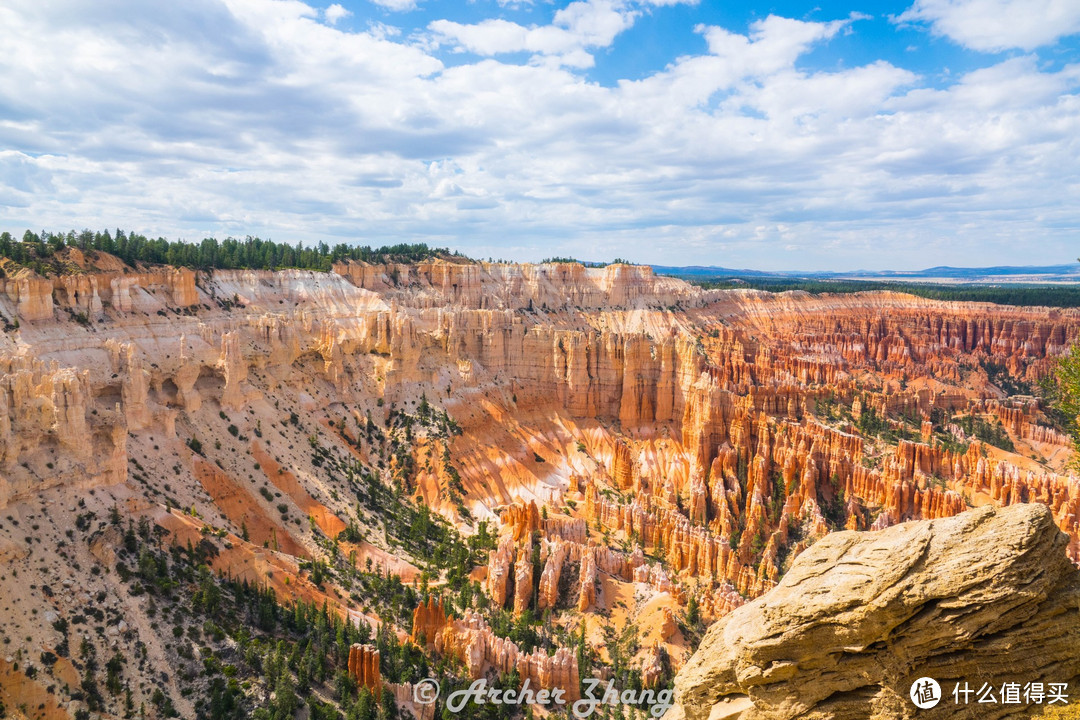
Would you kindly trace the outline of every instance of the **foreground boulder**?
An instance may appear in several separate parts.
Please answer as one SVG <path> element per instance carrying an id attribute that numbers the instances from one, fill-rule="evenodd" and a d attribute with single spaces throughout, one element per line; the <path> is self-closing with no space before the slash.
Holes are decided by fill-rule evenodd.
<path id="1" fill-rule="evenodd" d="M 675 681 L 678 704 L 669 717 L 684 713 L 688 720 L 735 717 L 747 720 L 806 718 L 997 718 L 1030 714 L 1041 706 L 1000 703 L 1002 683 L 1068 683 L 1069 703 L 1080 703 L 1080 572 L 1065 556 L 1067 537 L 1056 528 L 1050 511 L 1042 504 L 1021 504 L 1004 508 L 982 507 L 951 518 L 902 524 L 879 532 L 829 534 L 801 555 L 775 589 L 717 621 Z M 925 676 L 940 682 L 942 700 L 932 709 L 918 709 L 908 695 L 913 682 Z M 955 703 L 953 687 L 966 682 L 975 691 L 989 682 L 999 703 Z"/>

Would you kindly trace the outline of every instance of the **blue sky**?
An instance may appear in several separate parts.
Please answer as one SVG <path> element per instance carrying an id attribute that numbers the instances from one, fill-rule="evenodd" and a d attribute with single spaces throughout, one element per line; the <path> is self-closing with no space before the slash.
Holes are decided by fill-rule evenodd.
<path id="1" fill-rule="evenodd" d="M 0 9 L 6 49 L 0 60 L 0 225 L 9 230 L 118 227 L 174 238 L 257 234 L 274 239 L 378 244 L 423 241 L 482 257 L 535 260 L 554 255 L 768 269 L 911 269 L 937 265 L 1048 264 L 1074 261 L 1080 252 L 1080 4 L 1074 0 L 914 0 L 910 2 L 734 3 L 677 0 L 473 1 L 372 0 L 320 4 L 295 0 L 195 0 L 153 4 L 138 0 L 7 0 Z"/>

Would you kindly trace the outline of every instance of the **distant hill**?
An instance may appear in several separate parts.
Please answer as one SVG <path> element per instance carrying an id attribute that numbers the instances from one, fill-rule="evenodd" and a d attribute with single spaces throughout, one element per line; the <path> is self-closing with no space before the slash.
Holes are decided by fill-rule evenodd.
<path id="1" fill-rule="evenodd" d="M 830 280 L 907 281 L 953 283 L 959 282 L 1044 284 L 1049 283 L 1080 283 L 1080 262 L 1056 265 L 1036 266 L 996 266 L 980 268 L 968 268 L 948 266 L 937 266 L 916 271 L 868 270 L 842 271 L 769 271 L 729 268 L 717 266 L 652 266 L 656 273 L 697 279 L 712 278 L 761 278 Z"/>

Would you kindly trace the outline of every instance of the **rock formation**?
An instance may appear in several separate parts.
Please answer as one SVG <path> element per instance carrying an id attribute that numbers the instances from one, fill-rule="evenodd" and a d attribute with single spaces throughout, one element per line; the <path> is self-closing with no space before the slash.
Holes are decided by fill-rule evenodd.
<path id="1" fill-rule="evenodd" d="M 1041 504 L 1020 504 L 1001 509 L 984 507 L 946 519 L 907 523 L 874 533 L 831 533 L 801 555 L 774 590 L 717 621 L 676 679 L 677 697 L 688 720 L 704 720 L 724 697 L 748 695 L 754 706 L 746 718 L 915 718 L 917 710 L 908 697 L 912 682 L 923 676 L 935 678 L 948 694 L 956 682 L 988 682 L 998 688 L 1005 682 L 1072 682 L 1080 674 L 1080 572 L 1063 553 L 1068 540 L 1054 524 L 1051 512 Z M 996 704 L 979 707 L 979 717 L 993 718 L 1027 714 L 1025 706 Z M 944 700 L 936 709 L 918 711 L 918 717 L 954 717 L 959 708 Z"/>
<path id="2" fill-rule="evenodd" d="M 533 532 L 539 531 L 541 527 L 541 518 L 539 509 L 534 501 L 530 501 L 528 504 L 516 503 L 508 507 L 502 517 L 503 525 L 510 528 L 514 542 L 520 542 L 529 539 Z"/>
<path id="3" fill-rule="evenodd" d="M 350 648 L 348 662 L 348 674 L 355 678 L 360 686 L 367 687 L 377 698 L 381 698 L 382 692 L 382 685 L 380 673 L 380 652 L 373 646 L 369 645 L 353 644 Z"/>
<path id="4" fill-rule="evenodd" d="M 500 541 L 496 550 L 490 554 L 487 572 L 487 587 L 488 593 L 496 607 L 503 607 L 507 601 L 513 569 L 514 555 L 514 543 L 512 537 L 504 537 Z"/>
<path id="5" fill-rule="evenodd" d="M 517 671 L 523 682 L 527 679 L 534 688 L 562 689 L 567 700 L 572 702 L 580 696 L 580 678 L 577 658 L 572 648 L 564 647 L 558 648 L 552 656 L 538 648 L 529 653 L 522 652 L 516 644 L 508 639 L 496 636 L 479 614 L 470 611 L 463 619 L 451 621 L 435 636 L 435 647 L 440 652 L 452 655 L 463 662 L 473 679 L 480 678 L 489 666 L 499 672 Z"/>
<path id="6" fill-rule="evenodd" d="M 642 664 L 641 671 L 642 685 L 646 688 L 655 688 L 658 684 L 663 671 L 663 651 L 658 643 L 654 643 L 649 649 L 645 658 Z"/>
<path id="7" fill-rule="evenodd" d="M 448 620 L 442 598 L 437 599 L 430 595 L 426 602 L 422 601 L 415 610 L 413 616 L 413 624 L 410 636 L 414 643 L 420 643 L 422 638 L 425 645 L 433 644 L 437 633 L 446 625 Z"/>
<path id="8" fill-rule="evenodd" d="M 564 564 L 570 552 L 570 545 L 557 539 L 553 542 L 545 545 L 547 556 L 541 576 L 538 593 L 537 606 L 539 610 L 555 607 L 558 599 L 559 584 Z"/>
<path id="9" fill-rule="evenodd" d="M 534 547 L 531 538 L 518 550 L 515 566 L 514 575 L 515 582 L 514 587 L 514 598 L 513 607 L 515 615 L 519 615 L 528 609 L 533 594 L 533 580 L 534 570 L 532 556 Z"/>
<path id="10" fill-rule="evenodd" d="M 585 552 L 581 561 L 580 572 L 578 610 L 585 611 L 596 602 L 597 568 L 595 558 L 595 552 L 590 548 Z"/>

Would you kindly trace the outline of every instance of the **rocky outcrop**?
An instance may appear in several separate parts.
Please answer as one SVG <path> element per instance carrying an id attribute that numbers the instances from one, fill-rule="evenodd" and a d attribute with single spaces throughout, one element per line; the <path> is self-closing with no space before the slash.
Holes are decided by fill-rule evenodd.
<path id="1" fill-rule="evenodd" d="M 13 501 L 58 485 L 87 489 L 98 485 L 122 482 L 126 477 L 126 426 L 124 417 L 115 403 L 109 408 L 96 403 L 89 371 L 32 361 L 22 357 L 0 361 L 0 509 Z"/>
<path id="2" fill-rule="evenodd" d="M 485 672 L 492 668 L 500 672 L 518 671 L 522 681 L 529 680 L 534 689 L 563 689 L 570 701 L 579 698 L 579 673 L 576 655 L 570 648 L 560 648 L 551 656 L 539 648 L 529 653 L 524 652 L 511 640 L 496 635 L 480 614 L 468 610 L 462 618 L 454 619 L 447 616 L 440 601 L 430 598 L 426 603 L 421 603 L 414 613 L 413 640 L 423 635 L 438 652 L 455 657 L 465 665 L 471 678 L 476 679 L 484 676 Z"/>
<path id="3" fill-rule="evenodd" d="M 669 607 L 662 608 L 662 622 L 660 630 L 660 636 L 662 640 L 668 640 L 677 632 L 677 624 L 674 615 Z"/>
<path id="4" fill-rule="evenodd" d="M 774 590 L 717 621 L 676 679 L 677 698 L 688 720 L 704 720 L 719 701 L 747 695 L 754 704 L 744 719 L 835 718 L 947 718 L 959 712 L 954 704 L 944 701 L 935 709 L 918 711 L 908 698 L 912 681 L 925 676 L 935 678 L 948 693 L 957 682 L 986 682 L 1000 688 L 1003 682 L 1073 682 L 1080 674 L 1080 573 L 1063 553 L 1068 539 L 1059 531 L 1045 505 L 1022 504 L 1000 509 L 984 507 L 946 519 L 907 523 L 876 533 L 841 532 L 828 535 L 802 554 Z M 978 718 L 995 718 L 1025 714 L 1024 705 L 980 705 Z"/>
<path id="5" fill-rule="evenodd" d="M 370 645 L 353 644 L 350 648 L 348 660 L 348 674 L 356 679 L 359 685 L 368 688 L 377 698 L 381 698 L 382 692 L 382 685 L 380 671 L 380 654 L 377 648 Z"/>
<path id="6" fill-rule="evenodd" d="M 22 277 L 4 282 L 4 290 L 7 296 L 15 303 L 17 317 L 24 322 L 30 322 L 53 318 L 54 306 L 52 291 L 52 283 L 47 279 L 35 277 Z"/>
<path id="7" fill-rule="evenodd" d="M 742 554 L 732 549 L 729 534 L 718 535 L 711 530 L 691 524 L 687 517 L 676 511 L 658 504 L 651 505 L 647 497 L 628 503 L 619 503 L 602 496 L 590 485 L 586 491 L 585 515 L 589 520 L 638 538 L 649 548 L 661 548 L 669 565 L 674 571 L 695 577 L 713 577 L 730 581 L 743 594 L 756 597 L 772 587 L 773 581 L 763 573 L 755 572 L 750 565 L 749 553 Z M 655 571 L 646 565 L 612 573 L 627 574 L 635 581 L 647 581 Z M 665 582 L 656 577 L 658 589 L 665 589 Z M 583 594 L 585 573 L 582 571 Z"/>
<path id="8" fill-rule="evenodd" d="M 642 661 L 641 670 L 641 678 L 643 687 L 648 688 L 655 688 L 658 684 L 664 670 L 663 664 L 664 652 L 659 643 L 654 643 L 649 649 Z"/>
<path id="9" fill-rule="evenodd" d="M 490 554 L 487 571 L 486 583 L 488 594 L 496 607 L 504 607 L 507 601 L 512 577 L 514 558 L 514 542 L 512 537 L 502 537 L 496 550 Z"/>
<path id="10" fill-rule="evenodd" d="M 501 519 L 503 526 L 509 528 L 514 541 L 519 542 L 529 539 L 533 532 L 541 530 L 541 520 L 540 511 L 534 500 L 527 503 L 515 503 L 506 509 Z"/>
<path id="11" fill-rule="evenodd" d="M 21 321 L 34 322 L 53 319 L 56 308 L 81 314 L 85 321 L 103 317 L 107 309 L 124 313 L 132 312 L 137 304 L 144 308 L 161 301 L 136 302 L 133 293 L 139 291 L 150 297 L 160 292 L 168 305 L 178 308 L 186 308 L 199 303 L 195 271 L 185 268 L 165 268 L 136 273 L 98 272 L 41 278 L 24 270 L 21 277 L 0 282 L 0 288 L 16 305 L 16 314 Z"/>
<path id="12" fill-rule="evenodd" d="M 427 600 L 420 603 L 415 610 L 413 616 L 413 624 L 410 637 L 414 643 L 428 645 L 433 644 L 434 639 L 439 631 L 446 626 L 448 619 L 443 603 L 443 599 L 430 596 Z"/>
<path id="13" fill-rule="evenodd" d="M 225 380 L 225 386 L 220 399 L 222 406 L 228 409 L 238 410 L 242 408 L 244 401 L 244 393 L 241 386 L 243 382 L 247 378 L 248 366 L 240 347 L 241 340 L 239 334 L 234 332 L 228 332 L 222 335 L 221 346 L 221 354 L 219 363 Z"/>
<path id="14" fill-rule="evenodd" d="M 589 268 L 577 263 L 518 264 L 436 260 L 413 265 L 352 262 L 334 264 L 333 271 L 359 287 L 407 299 L 410 304 L 431 307 L 453 305 L 477 309 L 546 310 L 667 307 L 683 303 L 695 305 L 702 301 L 703 295 L 686 284 L 672 278 L 656 276 L 651 267 L 619 264 L 598 268 Z"/>
<path id="15" fill-rule="evenodd" d="M 483 677 L 486 670 L 490 667 L 503 674 L 517 670 L 523 683 L 527 678 L 534 689 L 563 689 L 565 700 L 572 702 L 580 697 L 580 678 L 577 657 L 572 648 L 560 647 L 551 655 L 538 648 L 529 653 L 522 652 L 518 646 L 509 639 L 496 636 L 480 615 L 474 612 L 467 612 L 463 618 L 449 622 L 435 637 L 435 646 L 438 651 L 455 657 L 464 663 L 472 679 Z"/>
<path id="16" fill-rule="evenodd" d="M 585 611 L 595 604 L 597 592 L 596 585 L 598 580 L 597 567 L 595 559 L 595 553 L 592 549 L 588 549 L 583 556 L 580 567 L 579 588 L 578 611 Z"/>
<path id="17" fill-rule="evenodd" d="M 553 543 L 545 543 L 546 559 L 540 580 L 538 592 L 537 607 L 540 611 L 550 608 L 554 608 L 558 600 L 559 585 L 564 565 L 570 553 L 570 544 L 556 539 Z"/>
<path id="18" fill-rule="evenodd" d="M 533 580 L 534 570 L 532 557 L 533 553 L 533 545 L 531 537 L 518 551 L 515 565 L 514 576 L 515 581 L 513 609 L 515 615 L 521 615 L 529 606 L 533 592 Z"/>

